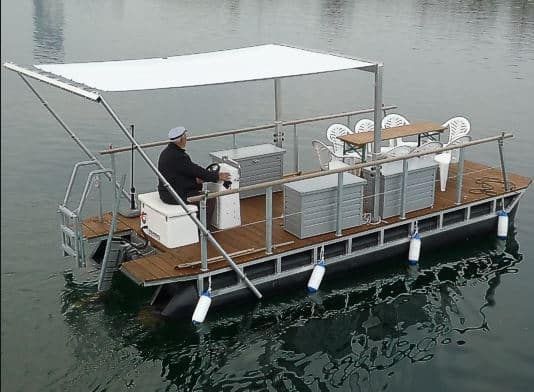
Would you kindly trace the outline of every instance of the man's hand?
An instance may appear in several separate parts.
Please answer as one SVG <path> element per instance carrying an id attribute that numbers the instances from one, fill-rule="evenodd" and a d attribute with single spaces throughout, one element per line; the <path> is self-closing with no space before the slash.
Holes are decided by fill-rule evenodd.
<path id="1" fill-rule="evenodd" d="M 231 176 L 230 173 L 226 172 L 219 172 L 219 181 L 229 181 L 231 180 Z"/>
<path id="2" fill-rule="evenodd" d="M 195 179 L 197 184 L 203 184 L 203 180 L 197 177 Z"/>

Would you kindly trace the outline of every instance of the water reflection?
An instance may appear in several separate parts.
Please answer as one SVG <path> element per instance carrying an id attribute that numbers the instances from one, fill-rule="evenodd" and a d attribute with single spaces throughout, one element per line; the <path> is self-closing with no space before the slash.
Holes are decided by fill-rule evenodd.
<path id="1" fill-rule="evenodd" d="M 459 31 L 466 30 L 470 32 L 470 42 L 477 38 L 485 41 L 500 38 L 508 40 L 513 49 L 521 51 L 526 46 L 531 45 L 534 34 L 532 27 L 534 20 L 534 3 L 529 0 L 491 1 L 481 1 L 465 2 L 461 1 L 451 2 L 438 2 L 426 0 L 419 0 L 414 8 L 423 16 L 423 20 L 428 27 L 432 26 L 447 27 L 444 32 L 452 33 L 451 26 Z"/>
<path id="2" fill-rule="evenodd" d="M 172 322 L 153 319 L 148 308 L 140 309 L 148 300 L 146 292 L 132 290 L 129 281 L 118 279 L 112 292 L 99 300 L 90 293 L 95 289 L 68 281 L 62 297 L 65 319 L 72 329 L 78 351 L 83 352 L 82 362 L 102 361 L 95 335 L 89 333 L 92 328 L 103 328 L 111 335 L 113 344 L 124 345 L 116 350 L 134 347 L 144 361 L 160 361 L 162 378 L 180 390 L 209 389 L 213 390 L 290 389 L 304 390 L 341 388 L 345 390 L 368 389 L 371 385 L 384 387 L 393 373 L 400 371 L 399 365 L 432 361 L 439 345 L 467 343 L 465 333 L 472 330 L 487 331 L 489 326 L 484 309 L 494 306 L 502 275 L 517 272 L 516 265 L 521 259 L 513 233 L 505 244 L 481 242 L 471 250 L 462 249 L 463 258 L 448 254 L 445 263 L 442 254 L 424 260 L 420 266 L 407 266 L 403 273 L 395 268 L 377 278 L 369 275 L 340 289 L 326 287 L 314 297 L 296 293 L 284 297 L 225 311 L 218 315 L 212 312 L 206 324 L 194 328 L 188 321 Z M 475 286 L 481 287 L 480 306 L 473 311 L 464 305 L 463 289 Z M 94 351 L 88 355 L 88 347 L 93 347 Z"/>
<path id="3" fill-rule="evenodd" d="M 337 36 L 341 33 L 345 34 L 351 29 L 354 10 L 354 2 L 345 0 L 323 0 L 321 4 L 321 17 L 320 24 L 332 37 Z"/>
<path id="4" fill-rule="evenodd" d="M 37 63 L 64 62 L 64 38 L 63 34 L 64 22 L 63 2 L 51 0 L 33 0 L 34 10 L 33 22 L 34 26 L 33 35 L 33 43 L 34 41 L 33 52 L 34 59 Z"/>

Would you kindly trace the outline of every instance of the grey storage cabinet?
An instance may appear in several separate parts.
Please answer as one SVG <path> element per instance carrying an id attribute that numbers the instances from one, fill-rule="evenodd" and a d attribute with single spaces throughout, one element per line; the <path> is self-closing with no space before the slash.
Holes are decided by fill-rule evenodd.
<path id="1" fill-rule="evenodd" d="M 413 158 L 408 160 L 408 173 L 406 195 L 406 212 L 413 211 L 433 206 L 435 195 L 436 174 L 437 164 L 432 157 L 425 157 L 421 158 Z M 403 175 L 403 165 L 402 161 L 398 161 L 387 163 L 382 165 L 379 179 L 380 183 L 379 214 L 383 218 L 400 215 L 401 207 L 401 191 Z M 372 212 L 374 207 L 374 196 L 375 182 L 376 178 L 372 169 L 369 167 L 363 169 L 363 176 L 366 180 L 364 208 L 366 212 Z"/>
<path id="2" fill-rule="evenodd" d="M 281 179 L 283 175 L 283 156 L 287 150 L 270 144 L 261 144 L 220 151 L 210 153 L 213 163 L 219 163 L 223 162 L 223 157 L 226 157 L 239 163 L 240 167 L 240 187 L 258 184 L 264 182 Z M 240 193 L 240 198 L 244 198 L 259 195 L 265 194 L 265 189 L 250 191 Z M 272 190 L 279 190 L 279 187 Z"/>
<path id="3" fill-rule="evenodd" d="M 283 185 L 284 197 L 284 229 L 300 239 L 335 231 L 337 222 L 337 196 L 338 174 L 333 174 L 289 183 Z M 342 215 L 342 228 L 354 227 L 362 224 L 363 197 L 364 187 L 366 180 L 349 173 L 343 173 Z"/>

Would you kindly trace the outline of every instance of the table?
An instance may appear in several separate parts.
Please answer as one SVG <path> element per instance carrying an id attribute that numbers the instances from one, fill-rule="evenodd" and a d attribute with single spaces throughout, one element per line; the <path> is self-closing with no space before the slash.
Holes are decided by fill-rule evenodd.
<path id="1" fill-rule="evenodd" d="M 388 140 L 397 138 L 418 135 L 418 147 L 421 142 L 421 136 L 438 133 L 439 134 L 445 131 L 448 128 L 435 122 L 426 122 L 419 122 L 401 126 L 382 129 L 381 134 L 381 140 Z M 366 144 L 374 142 L 374 131 L 370 131 L 366 132 L 354 133 L 337 137 L 348 144 L 362 149 L 362 160 L 365 160 L 365 148 Z"/>

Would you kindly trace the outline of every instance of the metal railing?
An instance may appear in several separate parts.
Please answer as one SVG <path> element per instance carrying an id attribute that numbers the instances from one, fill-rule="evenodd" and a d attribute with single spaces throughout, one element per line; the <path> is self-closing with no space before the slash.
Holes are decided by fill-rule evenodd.
<path id="1" fill-rule="evenodd" d="M 63 201 L 58 207 L 61 247 L 64 256 L 70 255 L 76 259 L 78 266 L 85 267 L 85 249 L 84 242 L 85 240 L 81 221 L 82 212 L 85 205 L 94 182 L 98 180 L 98 201 L 99 221 L 103 222 L 103 213 L 102 175 L 112 175 L 112 171 L 108 169 L 98 169 L 90 171 L 88 175 L 78 204 L 76 208 L 69 208 L 69 200 L 71 196 L 74 184 L 80 168 L 86 166 L 100 166 L 98 161 L 91 160 L 76 163 L 73 168 Z"/>
<path id="2" fill-rule="evenodd" d="M 337 197 L 336 204 L 336 236 L 342 236 L 342 217 L 341 206 L 343 195 L 343 173 L 370 167 L 379 167 L 385 163 L 403 161 L 403 179 L 401 183 L 401 196 L 400 219 L 406 219 L 406 199 L 408 164 L 408 160 L 428 155 L 457 150 L 459 151 L 456 184 L 456 204 L 461 204 L 464 163 L 464 149 L 473 146 L 497 141 L 499 152 L 502 177 L 505 191 L 509 192 L 510 188 L 506 173 L 503 151 L 503 140 L 515 137 L 510 133 L 501 132 L 501 135 L 494 136 L 436 149 L 435 150 L 409 154 L 401 156 L 381 159 L 369 162 L 364 162 L 336 169 L 305 174 L 238 188 L 208 193 L 188 198 L 187 201 L 192 203 L 200 202 L 201 209 L 205 208 L 206 200 L 236 193 L 258 190 L 266 190 L 265 222 L 266 226 L 266 237 L 265 244 L 266 254 L 272 254 L 272 213 L 273 209 L 272 200 L 272 188 L 283 184 L 335 174 L 338 175 Z M 201 211 L 201 215 L 206 213 Z"/>
<path id="3" fill-rule="evenodd" d="M 188 136 L 188 141 L 194 141 L 207 139 L 226 136 L 233 136 L 233 148 L 237 148 L 237 135 L 247 133 L 271 129 L 276 129 L 277 125 L 284 127 L 293 126 L 293 144 L 295 160 L 295 172 L 299 172 L 299 154 L 298 149 L 299 143 L 297 126 L 303 124 L 310 123 L 332 119 L 346 117 L 347 124 L 350 128 L 350 119 L 354 116 L 371 113 L 375 112 L 373 108 L 364 109 L 328 114 L 312 117 L 283 121 L 279 125 L 275 122 L 256 126 L 227 130 L 226 131 L 212 132 L 198 135 Z M 106 149 L 98 152 L 102 155 L 113 154 L 131 151 L 133 149 L 137 149 L 136 145 L 132 146 L 128 146 Z M 138 145 L 142 148 L 152 148 L 168 144 L 169 140 L 164 140 L 153 142 Z M 384 116 L 388 110 L 397 109 L 396 105 L 382 106 Z"/>
<path id="4" fill-rule="evenodd" d="M 466 147 L 502 140 L 515 137 L 513 134 L 503 132 L 501 135 L 489 137 L 451 146 L 444 147 L 429 151 L 417 153 L 413 153 L 396 157 L 386 158 L 373 161 L 359 163 L 354 165 L 349 165 L 345 167 L 324 171 L 309 173 L 298 176 L 280 179 L 239 188 L 208 193 L 206 197 L 209 199 L 241 192 L 256 190 L 277 186 L 296 181 L 324 176 L 331 174 L 336 174 L 379 165 L 386 163 L 398 161 L 454 150 L 462 150 Z M 197 202 L 204 198 L 204 195 L 189 197 L 188 202 Z M 501 161 L 501 168 L 505 174 L 504 161 Z M 499 142 L 499 151 L 503 148 Z"/>

